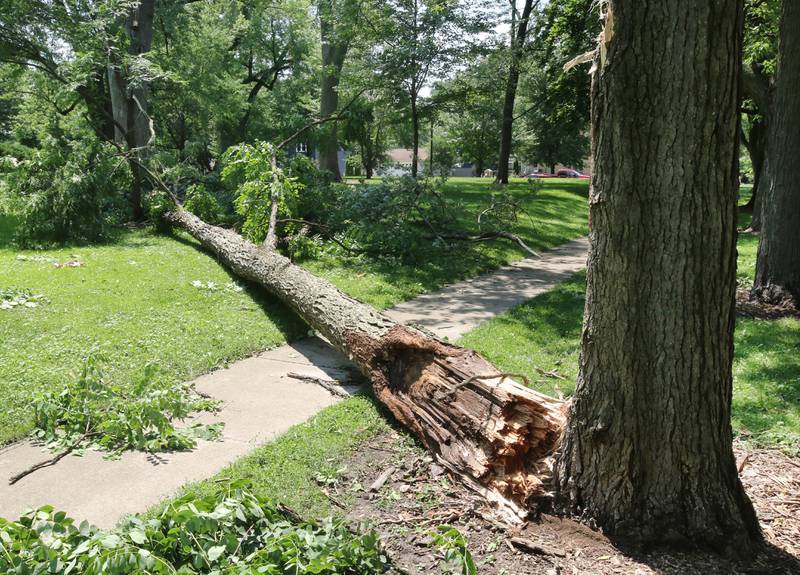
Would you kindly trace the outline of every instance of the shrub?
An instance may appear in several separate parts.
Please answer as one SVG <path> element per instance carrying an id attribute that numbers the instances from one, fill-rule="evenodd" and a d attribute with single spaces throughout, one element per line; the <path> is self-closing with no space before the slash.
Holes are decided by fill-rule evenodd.
<path id="1" fill-rule="evenodd" d="M 9 191 L 12 196 L 11 204 L 20 222 L 17 233 L 17 242 L 26 245 L 96 241 L 107 236 L 111 225 L 120 217 L 122 195 L 120 191 L 129 187 L 128 173 L 123 163 L 112 155 L 112 151 L 106 146 L 95 141 L 58 141 L 51 139 L 29 159 L 20 161 L 16 168 L 9 176 Z"/>
<path id="2" fill-rule="evenodd" d="M 221 222 L 224 216 L 223 211 L 216 197 L 210 193 L 206 187 L 202 184 L 192 184 L 187 188 L 184 203 L 184 207 L 198 217 L 210 224 L 216 224 Z"/>

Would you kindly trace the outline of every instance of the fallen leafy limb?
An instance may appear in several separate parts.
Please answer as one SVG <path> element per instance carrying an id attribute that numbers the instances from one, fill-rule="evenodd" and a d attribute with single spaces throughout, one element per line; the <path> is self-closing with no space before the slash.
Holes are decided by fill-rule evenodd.
<path id="1" fill-rule="evenodd" d="M 522 516 L 531 500 L 546 493 L 547 458 L 555 448 L 565 419 L 566 404 L 514 382 L 475 352 L 445 343 L 411 327 L 397 324 L 374 309 L 351 298 L 326 281 L 313 275 L 273 250 L 250 243 L 234 232 L 207 224 L 182 208 L 177 207 L 163 216 L 166 222 L 189 233 L 240 277 L 262 286 L 289 306 L 336 348 L 352 360 L 371 383 L 376 396 L 453 474 L 505 510 Z M 437 400 L 444 393 L 447 400 Z"/>
<path id="2" fill-rule="evenodd" d="M 352 533 L 342 522 L 329 519 L 318 522 L 305 520 L 290 509 L 233 486 L 229 491 L 202 498 L 183 498 L 173 502 L 154 518 L 130 517 L 116 530 L 102 531 L 84 522 L 79 525 L 64 513 L 45 507 L 28 512 L 15 522 L 0 519 L 0 573 L 49 573 L 137 575 L 143 573 L 162 575 L 181 573 L 212 573 L 220 575 L 303 573 L 369 575 L 382 572 L 388 567 L 377 536 L 371 532 L 362 534 Z"/>
<path id="3" fill-rule="evenodd" d="M 189 386 L 178 384 L 165 384 L 159 381 L 154 366 L 147 366 L 139 380 L 130 389 L 105 381 L 100 367 L 102 360 L 97 356 L 89 356 L 80 376 L 60 391 L 43 394 L 34 401 L 35 430 L 33 436 L 57 454 L 53 457 L 36 464 L 10 478 L 8 483 L 13 485 L 23 478 L 40 469 L 54 465 L 69 453 L 79 453 L 87 449 L 95 449 L 106 452 L 109 458 L 117 457 L 126 450 L 154 452 L 193 449 L 198 439 L 216 440 L 221 436 L 222 424 L 195 425 L 179 428 L 172 422 L 184 419 L 194 412 L 216 410 L 219 403 L 195 393 Z"/>

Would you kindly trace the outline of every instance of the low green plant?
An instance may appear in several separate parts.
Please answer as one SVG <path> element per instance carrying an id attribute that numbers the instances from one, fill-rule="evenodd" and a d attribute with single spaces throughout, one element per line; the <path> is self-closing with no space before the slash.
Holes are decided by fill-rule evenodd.
<path id="1" fill-rule="evenodd" d="M 477 575 L 477 568 L 472 555 L 468 548 L 468 544 L 462 533 L 455 527 L 448 525 L 440 525 L 432 535 L 434 543 L 442 553 L 446 563 L 453 568 L 455 568 L 460 575 Z"/>
<path id="2" fill-rule="evenodd" d="M 134 515 L 113 531 L 102 531 L 84 522 L 78 525 L 64 513 L 45 507 L 25 513 L 17 522 L 0 519 L 0 572 L 27 575 L 58 573 L 73 575 L 164 575 L 168 574 L 249 575 L 253 574 L 280 575 L 295 573 L 326 575 L 369 575 L 383 572 L 388 565 L 375 532 L 355 534 L 340 522 L 328 518 L 319 522 L 301 520 L 292 512 L 235 485 L 217 495 L 202 497 L 188 497 L 176 500 L 150 520 Z"/>
<path id="3" fill-rule="evenodd" d="M 155 365 L 147 365 L 132 386 L 115 385 L 104 378 L 101 368 L 103 357 L 91 354 L 85 363 L 80 376 L 60 391 L 43 393 L 33 401 L 35 424 L 34 436 L 54 451 L 77 450 L 92 448 L 107 452 L 109 457 L 115 457 L 127 450 L 154 452 L 193 449 L 198 439 L 218 440 L 223 424 L 195 425 L 179 428 L 174 425 L 175 421 L 184 420 L 193 412 L 217 410 L 218 402 L 200 396 L 187 384 L 165 383 L 158 376 Z"/>
<path id="4" fill-rule="evenodd" d="M 33 294 L 29 289 L 0 288 L 0 311 L 5 310 L 28 308 L 34 308 L 47 301 L 43 295 L 39 294 Z"/>

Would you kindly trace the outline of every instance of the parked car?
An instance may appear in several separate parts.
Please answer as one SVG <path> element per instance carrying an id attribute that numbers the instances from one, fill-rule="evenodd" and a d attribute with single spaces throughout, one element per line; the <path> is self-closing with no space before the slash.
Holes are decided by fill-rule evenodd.
<path id="1" fill-rule="evenodd" d="M 532 172 L 523 176 L 523 177 L 528 179 L 541 178 L 549 178 L 556 177 L 552 174 L 551 174 L 539 171 L 535 171 L 537 172 Z"/>
<path id="2" fill-rule="evenodd" d="M 561 169 L 556 172 L 556 177 L 561 178 L 591 179 L 591 177 L 573 169 Z"/>

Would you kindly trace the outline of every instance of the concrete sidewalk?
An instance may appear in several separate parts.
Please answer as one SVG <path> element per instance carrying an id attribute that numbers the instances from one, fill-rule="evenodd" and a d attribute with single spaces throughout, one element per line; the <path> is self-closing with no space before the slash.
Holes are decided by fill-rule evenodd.
<path id="1" fill-rule="evenodd" d="M 195 451 L 152 455 L 129 451 L 115 461 L 104 460 L 99 452 L 88 452 L 82 457 L 68 456 L 52 467 L 41 469 L 13 486 L 8 485 L 6 478 L 51 456 L 26 440 L 0 450 L 0 517 L 16 518 L 24 509 L 48 504 L 65 511 L 80 521 L 85 519 L 101 527 L 111 527 L 125 514 L 143 511 L 164 498 L 171 496 L 185 483 L 210 477 L 241 456 L 336 402 L 337 398 L 319 386 L 287 378 L 290 371 L 331 379 L 346 379 L 353 366 L 325 342 L 314 337 L 262 353 L 201 377 L 195 381 L 197 389 L 224 402 L 219 414 L 200 416 L 202 421 L 220 421 L 225 423 L 223 440 L 218 442 L 201 441 Z M 396 321 L 421 325 L 440 336 L 454 340 L 487 319 L 547 290 L 585 267 L 588 240 L 581 238 L 544 253 L 541 259 L 530 258 L 482 276 L 448 286 L 439 291 L 423 295 L 385 312 Z"/>

